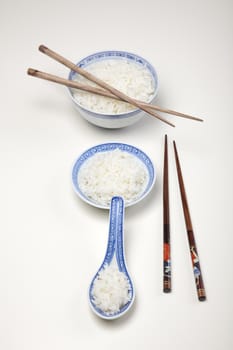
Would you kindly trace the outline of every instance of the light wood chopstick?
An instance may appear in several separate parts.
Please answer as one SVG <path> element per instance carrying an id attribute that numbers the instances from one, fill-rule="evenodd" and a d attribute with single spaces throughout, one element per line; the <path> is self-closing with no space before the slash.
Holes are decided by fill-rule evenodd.
<path id="1" fill-rule="evenodd" d="M 83 76 L 89 80 L 94 82 L 98 85 L 107 90 L 124 101 L 129 103 L 142 110 L 151 115 L 164 122 L 173 127 L 175 127 L 175 125 L 168 121 L 163 118 L 148 107 L 143 105 L 139 102 L 130 97 L 96 77 L 90 73 L 83 69 L 77 66 L 66 58 L 51 50 L 47 47 L 43 45 L 40 45 L 38 50 L 50 57 L 74 71 Z"/>
<path id="2" fill-rule="evenodd" d="M 190 254 L 192 263 L 195 282 L 198 298 L 200 302 L 206 300 L 206 294 L 203 280 L 202 275 L 200 263 L 198 254 L 194 235 L 191 218 L 189 210 L 187 198 L 184 184 L 182 172 L 177 149 L 175 141 L 173 141 L 174 150 L 176 165 L 179 184 L 182 203 L 187 232 L 189 245 Z"/>
<path id="3" fill-rule="evenodd" d="M 54 75 L 37 70 L 33 68 L 29 68 L 27 72 L 29 75 L 46 80 L 53 82 L 70 87 L 96 94 L 111 98 L 117 99 L 122 101 L 122 99 L 114 95 L 110 92 L 101 88 L 94 87 L 90 85 L 84 84 L 77 81 L 65 79 Z M 141 105 L 147 107 L 152 110 L 155 110 L 163 112 L 168 114 L 172 114 L 177 116 L 198 121 L 203 121 L 203 119 L 179 112 L 172 110 L 163 108 L 156 105 L 154 105 L 140 101 L 138 101 Z M 127 103 L 129 102 L 123 101 Z"/>

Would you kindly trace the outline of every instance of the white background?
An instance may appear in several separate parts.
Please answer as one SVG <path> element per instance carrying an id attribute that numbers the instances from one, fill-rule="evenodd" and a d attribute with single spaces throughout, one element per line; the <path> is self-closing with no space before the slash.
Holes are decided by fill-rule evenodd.
<path id="1" fill-rule="evenodd" d="M 170 349 L 229 350 L 233 348 L 232 322 L 232 255 L 233 243 L 232 220 L 232 149 L 233 23 L 232 0 L 182 0 L 168 1 L 146 0 L 139 2 L 128 0 L 68 1 L 2 0 L 0 4 L 1 82 L 0 147 L 0 344 L 1 350 L 94 349 Z M 90 207 L 74 195 L 71 184 L 71 170 L 74 161 L 79 154 L 92 145 L 113 140 L 132 144 L 144 150 L 152 159 L 157 169 L 157 182 L 150 196 L 134 207 L 125 210 L 125 246 L 127 263 L 135 285 L 136 297 L 134 308 L 123 318 L 112 322 L 103 321 L 94 315 L 88 305 L 87 292 L 90 281 L 104 257 L 108 228 L 108 211 Z M 151 62 L 157 70 L 160 83 L 157 104 L 202 117 L 206 120 L 202 123 L 166 116 L 177 125 L 173 128 L 148 116 L 133 126 L 117 130 L 107 130 L 96 127 L 83 120 L 74 108 L 64 87 L 27 76 L 26 69 L 32 67 L 65 77 L 69 74 L 67 69 L 38 51 L 39 44 L 44 44 L 75 62 L 93 52 L 110 49 L 121 49 L 139 54 Z M 162 293 L 162 184 L 163 144 L 165 132 L 169 139 L 170 193 L 173 276 L 173 292 L 168 295 Z M 201 304 L 197 299 L 175 167 L 172 145 L 173 138 L 177 142 L 208 299 Z"/>

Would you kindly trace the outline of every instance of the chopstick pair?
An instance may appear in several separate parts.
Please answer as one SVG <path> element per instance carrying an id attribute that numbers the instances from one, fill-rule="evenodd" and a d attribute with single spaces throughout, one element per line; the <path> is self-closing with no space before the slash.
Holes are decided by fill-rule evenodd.
<path id="1" fill-rule="evenodd" d="M 155 117 L 161 121 L 166 123 L 171 126 L 175 127 L 175 125 L 165 119 L 155 112 L 154 110 L 166 113 L 193 120 L 199 121 L 203 121 L 203 119 L 179 112 L 142 102 L 132 98 L 121 92 L 98 78 L 85 70 L 79 67 L 73 63 L 62 56 L 43 45 L 40 45 L 38 50 L 45 54 L 74 71 L 100 86 L 101 89 L 92 87 L 89 85 L 80 84 L 80 83 L 66 79 L 53 75 L 31 68 L 27 70 L 28 75 L 43 79 L 60 84 L 70 87 L 113 98 L 129 103 L 142 110 L 148 114 Z"/>
<path id="2" fill-rule="evenodd" d="M 182 172 L 177 149 L 175 141 L 173 141 L 174 152 L 179 185 L 185 221 L 192 264 L 195 281 L 196 288 L 199 301 L 203 301 L 206 300 L 206 294 L 202 275 L 201 268 L 196 245 L 192 224 L 186 193 L 183 178 Z M 163 291 L 166 293 L 171 291 L 171 265 L 170 242 L 170 224 L 169 201 L 168 162 L 168 154 L 167 135 L 165 135 L 164 150 L 164 162 L 163 185 L 163 243 L 163 260 L 164 264 L 163 269 Z"/>

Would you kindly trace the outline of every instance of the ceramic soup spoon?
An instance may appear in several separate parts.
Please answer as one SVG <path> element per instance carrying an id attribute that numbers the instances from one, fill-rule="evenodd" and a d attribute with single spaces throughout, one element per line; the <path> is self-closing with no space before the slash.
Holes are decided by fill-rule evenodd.
<path id="1" fill-rule="evenodd" d="M 131 307 L 133 303 L 135 295 L 133 284 L 126 266 L 124 248 L 124 207 L 133 205 L 145 198 L 151 190 L 155 181 L 155 174 L 154 167 L 150 159 L 144 152 L 133 146 L 126 144 L 113 142 L 115 143 L 110 143 L 102 144 L 92 147 L 84 152 L 75 162 L 72 173 L 72 181 L 75 191 L 82 200 L 93 206 L 104 209 L 110 209 L 109 220 L 109 228 L 107 250 L 102 264 L 92 280 L 89 290 L 89 299 L 92 310 L 102 318 L 111 320 L 119 317 L 125 314 Z M 116 193 L 115 192 L 120 192 L 121 182 L 118 186 L 113 186 L 114 194 L 110 196 L 108 201 L 103 202 L 103 196 L 101 191 L 100 198 L 94 199 L 90 194 L 90 190 L 96 187 L 96 182 L 101 184 L 103 191 L 113 183 L 119 182 L 119 175 L 111 174 L 111 168 L 115 169 L 115 164 L 112 164 L 114 151 L 118 152 L 117 159 L 117 168 L 119 168 L 118 158 L 119 152 L 122 157 L 124 166 L 120 173 L 125 176 L 120 177 L 124 184 L 127 183 L 127 193 L 128 189 L 128 183 L 135 183 L 135 187 L 138 187 L 137 181 L 142 171 L 144 182 L 139 193 L 131 199 L 125 198 L 124 194 Z M 88 167 L 92 164 L 95 157 L 101 155 L 101 162 L 98 161 L 98 166 Z M 103 170 L 102 156 L 111 157 L 104 164 L 108 168 Z M 106 186 L 106 172 L 111 178 L 110 185 Z M 96 181 L 96 172 L 103 174 L 104 179 L 98 175 L 98 181 Z M 108 163 L 112 163 L 109 170 Z M 129 162 L 132 166 L 129 170 Z M 139 167 L 139 175 L 136 174 Z M 85 176 L 80 176 L 85 172 Z M 133 185 L 133 193 L 135 189 Z M 110 182 L 108 177 L 107 182 Z"/>

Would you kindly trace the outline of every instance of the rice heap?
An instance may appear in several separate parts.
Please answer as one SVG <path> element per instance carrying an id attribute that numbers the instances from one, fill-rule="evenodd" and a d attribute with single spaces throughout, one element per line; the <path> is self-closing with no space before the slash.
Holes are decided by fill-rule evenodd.
<path id="1" fill-rule="evenodd" d="M 118 59 L 108 59 L 92 63 L 84 69 L 130 97 L 137 99 L 144 102 L 150 102 L 155 91 L 155 87 L 151 73 L 143 66 L 135 62 Z M 95 94 L 73 89 L 73 96 L 83 107 L 95 112 L 106 114 L 117 114 L 127 112 L 135 109 L 135 107 L 127 103 L 110 98 L 108 98 Z M 96 84 L 77 74 L 74 79 L 76 81 L 94 86 L 98 86 Z"/>
<path id="2" fill-rule="evenodd" d="M 103 269 L 99 272 L 97 277 L 94 282 L 92 292 L 93 301 L 96 306 L 108 315 L 111 315 L 117 312 L 130 300 L 129 295 L 129 291 L 130 287 L 129 282 L 125 274 L 119 271 L 116 265 L 111 263 L 110 265 L 106 264 Z"/>
<path id="3" fill-rule="evenodd" d="M 85 161 L 85 162 L 81 167 L 78 176 L 78 182 L 81 192 L 92 201 L 100 205 L 109 206 L 113 196 L 120 196 L 124 198 L 125 204 L 128 204 L 140 197 L 140 196 L 144 191 L 148 182 L 148 174 L 147 169 L 143 162 L 136 157 L 129 153 L 121 150 L 117 148 L 116 150 L 97 153 Z"/>

